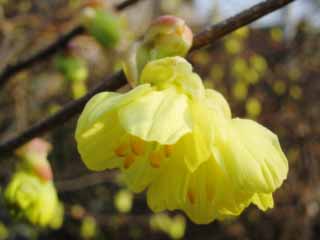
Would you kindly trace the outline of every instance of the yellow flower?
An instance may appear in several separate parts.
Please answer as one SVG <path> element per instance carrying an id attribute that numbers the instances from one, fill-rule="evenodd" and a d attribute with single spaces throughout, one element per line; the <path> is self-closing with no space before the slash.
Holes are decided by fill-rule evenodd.
<path id="1" fill-rule="evenodd" d="M 76 131 L 78 149 L 85 164 L 92 170 L 103 170 L 109 168 L 120 168 L 129 188 L 138 193 L 147 188 L 147 200 L 151 209 L 155 211 L 182 209 L 195 223 L 207 223 L 213 220 L 240 214 L 245 207 L 252 202 L 264 210 L 272 206 L 272 192 L 281 185 L 287 174 L 287 161 L 281 149 L 276 136 L 265 128 L 250 120 L 232 119 L 229 107 L 223 96 L 216 91 L 205 89 L 199 76 L 192 72 L 192 66 L 182 57 L 169 57 L 150 62 L 144 67 L 137 87 L 125 94 L 105 92 L 98 94 L 91 99 L 80 116 Z"/>
<path id="2" fill-rule="evenodd" d="M 63 205 L 59 202 L 55 188 L 52 181 L 44 181 L 32 174 L 20 171 L 15 174 L 6 189 L 5 194 L 5 198 L 7 202 L 11 207 L 15 208 L 17 212 L 17 216 L 21 216 L 29 221 L 33 224 L 38 225 L 41 227 L 45 227 L 49 226 L 52 228 L 59 228 L 62 223 L 63 219 Z"/>

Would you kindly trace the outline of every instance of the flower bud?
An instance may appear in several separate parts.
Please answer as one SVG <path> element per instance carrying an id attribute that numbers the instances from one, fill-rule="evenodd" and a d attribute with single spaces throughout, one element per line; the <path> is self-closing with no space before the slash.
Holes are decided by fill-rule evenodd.
<path id="1" fill-rule="evenodd" d="M 107 48 L 114 48 L 118 43 L 120 39 L 120 25 L 119 18 L 114 14 L 110 11 L 98 8 L 97 9 L 88 7 L 84 9 L 83 14 L 83 23 L 88 32 L 100 43 Z"/>
<path id="2" fill-rule="evenodd" d="M 192 45 L 193 35 L 191 30 L 185 23 L 183 19 L 172 16 L 166 15 L 167 16 L 162 16 L 157 19 L 152 23 L 147 32 L 144 39 L 146 45 L 152 44 L 154 45 L 153 49 L 150 49 L 151 53 L 151 60 L 172 56 L 185 56 L 191 47 Z"/>
<path id="3" fill-rule="evenodd" d="M 130 51 L 124 64 L 124 71 L 130 83 L 133 85 L 137 84 L 141 72 L 145 65 L 150 61 L 165 57 L 178 56 L 185 57 L 192 45 L 193 36 L 192 32 L 182 19 L 172 16 L 161 16 L 153 22 L 147 31 L 142 41 L 134 44 Z"/>
<path id="4" fill-rule="evenodd" d="M 47 160 L 47 156 L 50 151 L 52 147 L 49 143 L 39 138 L 35 138 L 26 144 L 21 147 L 15 152 L 17 156 L 21 157 L 22 163 L 20 166 L 22 170 L 26 170 L 31 172 L 35 174 L 43 180 L 48 181 L 52 180 L 53 176 L 51 167 L 48 161 Z"/>

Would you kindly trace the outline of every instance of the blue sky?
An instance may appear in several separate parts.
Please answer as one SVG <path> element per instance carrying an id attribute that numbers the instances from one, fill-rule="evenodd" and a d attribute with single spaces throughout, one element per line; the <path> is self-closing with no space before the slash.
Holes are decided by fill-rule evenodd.
<path id="1" fill-rule="evenodd" d="M 195 4 L 200 16 L 209 15 L 212 10 L 213 12 L 213 5 L 215 1 L 218 1 L 220 12 L 221 17 L 224 18 L 235 14 L 242 10 L 251 6 L 259 2 L 259 0 L 195 0 Z M 316 9 L 312 3 L 308 0 L 297 0 L 291 4 L 290 11 L 290 23 L 294 24 L 303 18 L 307 17 L 315 26 L 320 26 L 320 9 Z M 261 19 L 254 24 L 256 26 L 263 26 L 277 24 L 281 21 L 281 11 L 277 11 Z"/>

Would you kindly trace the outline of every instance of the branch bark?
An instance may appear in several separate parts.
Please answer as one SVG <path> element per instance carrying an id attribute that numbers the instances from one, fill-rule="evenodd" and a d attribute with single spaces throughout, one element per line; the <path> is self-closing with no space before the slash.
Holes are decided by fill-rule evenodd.
<path id="1" fill-rule="evenodd" d="M 196 50 L 210 44 L 214 41 L 221 38 L 235 30 L 243 26 L 247 25 L 260 18 L 281 8 L 295 0 L 267 0 L 253 6 L 253 7 L 247 9 L 234 16 L 227 19 L 217 24 L 213 25 L 206 30 L 198 34 L 196 40 L 193 45 L 191 51 Z"/>
<path id="2" fill-rule="evenodd" d="M 99 92 L 107 90 L 112 91 L 117 89 L 126 84 L 126 79 L 123 72 L 121 71 L 109 77 L 103 79 L 99 85 L 89 92 L 83 97 L 77 100 L 71 102 L 58 112 L 51 116 L 37 123 L 17 136 L 0 144 L 0 154 L 8 153 L 35 137 L 55 128 L 55 127 L 59 126 L 76 115 L 81 112 L 83 108 L 92 96 Z M 233 31 L 254 21 L 294 1 L 295 0 L 267 0 L 256 5 L 224 21 L 212 26 L 206 30 L 196 35 L 194 39 L 194 43 L 191 52 L 202 47 L 205 47 Z"/>
<path id="3" fill-rule="evenodd" d="M 52 55 L 65 47 L 70 40 L 79 35 L 84 33 L 85 29 L 81 25 L 77 25 L 70 30 L 68 32 L 57 38 L 58 39 L 45 48 L 34 54 L 13 64 L 9 64 L 3 71 L 0 75 L 0 88 L 6 84 L 9 80 L 11 76 L 25 68 L 29 67 L 47 57 Z M 121 11 L 136 3 L 141 0 L 125 0 L 125 1 L 115 6 L 115 11 Z"/>

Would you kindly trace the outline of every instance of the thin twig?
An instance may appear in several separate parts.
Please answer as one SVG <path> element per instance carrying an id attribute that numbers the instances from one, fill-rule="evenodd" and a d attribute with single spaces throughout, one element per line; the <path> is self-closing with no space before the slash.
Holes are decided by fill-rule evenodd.
<path id="1" fill-rule="evenodd" d="M 83 97 L 68 104 L 61 110 L 53 115 L 37 123 L 19 135 L 0 144 L 0 153 L 8 153 L 35 137 L 44 133 L 62 124 L 77 114 L 81 112 L 87 101 L 94 95 L 99 92 L 107 90 L 111 91 L 117 89 L 126 84 L 126 79 L 122 71 L 121 71 L 108 78 L 102 80 L 98 86 L 89 92 Z M 220 23 L 219 23 L 200 33 L 195 36 L 192 51 L 208 45 L 212 43 L 235 30 L 252 22 L 294 1 L 295 0 L 269 0 L 260 3 Z"/>
<path id="2" fill-rule="evenodd" d="M 116 176 L 113 174 L 109 172 L 108 173 L 104 172 L 98 172 L 96 173 L 92 173 L 75 178 L 74 179 L 62 180 L 55 182 L 55 184 L 59 192 L 77 191 L 84 188 L 96 185 L 107 182 L 115 183 L 116 181 Z"/>
<path id="3" fill-rule="evenodd" d="M 128 0 L 124 1 L 116 6 L 116 10 L 119 11 L 123 10 L 128 7 L 134 4 L 139 2 L 141 0 Z"/>
<path id="4" fill-rule="evenodd" d="M 247 25 L 260 18 L 281 8 L 295 0 L 267 0 L 253 6 L 253 7 L 247 9 L 234 16 L 227 19 L 217 24 L 211 26 L 206 30 L 198 34 L 194 43 L 192 47 L 191 51 L 196 50 L 210 44 L 216 40 L 221 38 L 237 29 L 241 28 L 243 26 Z"/>
<path id="5" fill-rule="evenodd" d="M 85 32 L 85 29 L 80 25 L 75 26 L 66 33 L 59 37 L 55 41 L 45 48 L 34 54 L 15 63 L 7 65 L 7 67 L 0 74 L 0 88 L 9 81 L 10 77 L 21 70 L 31 66 L 47 57 L 52 55 L 65 47 L 71 39 Z M 132 5 L 136 3 L 141 0 L 127 0 L 115 6 L 115 10 L 121 11 Z"/>

